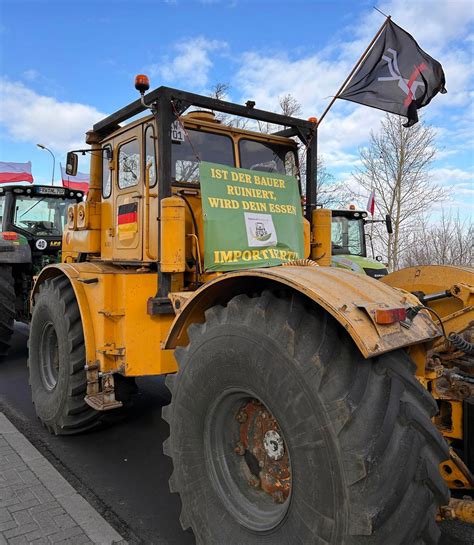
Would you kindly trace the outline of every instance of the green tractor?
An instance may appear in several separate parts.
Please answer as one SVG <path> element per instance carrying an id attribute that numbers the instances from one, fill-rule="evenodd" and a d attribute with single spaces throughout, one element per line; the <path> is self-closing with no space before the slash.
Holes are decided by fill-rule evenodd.
<path id="1" fill-rule="evenodd" d="M 374 259 L 367 257 L 367 236 L 365 230 L 365 226 L 370 223 L 374 223 L 385 222 L 388 233 L 392 234 L 392 224 L 390 215 L 387 215 L 385 220 L 379 220 L 367 219 L 368 214 L 364 211 L 350 209 L 348 210 L 332 210 L 332 225 L 331 229 L 332 251 L 332 259 L 331 266 L 345 269 L 370 276 L 376 279 L 380 279 L 388 273 L 386 266 L 382 263 L 382 259 L 379 255 Z"/>
<path id="2" fill-rule="evenodd" d="M 10 346 L 10 342 L 13 332 L 14 320 L 29 322 L 29 307 L 28 300 L 34 277 L 44 266 L 61 260 L 61 246 L 63 229 L 66 221 L 68 205 L 82 201 L 84 193 L 80 191 L 74 191 L 67 188 L 35 185 L 28 187 L 15 184 L 0 185 L 0 357 L 6 355 Z"/>

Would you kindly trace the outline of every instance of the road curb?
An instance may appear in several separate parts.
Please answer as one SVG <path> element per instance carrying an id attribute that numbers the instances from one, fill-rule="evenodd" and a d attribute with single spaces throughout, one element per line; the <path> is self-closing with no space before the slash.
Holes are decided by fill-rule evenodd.
<path id="1" fill-rule="evenodd" d="M 122 537 L 60 474 L 50 463 L 15 427 L 4 414 L 0 412 L 0 434 L 53 497 L 80 527 L 93 543 L 100 545 L 128 545 Z"/>

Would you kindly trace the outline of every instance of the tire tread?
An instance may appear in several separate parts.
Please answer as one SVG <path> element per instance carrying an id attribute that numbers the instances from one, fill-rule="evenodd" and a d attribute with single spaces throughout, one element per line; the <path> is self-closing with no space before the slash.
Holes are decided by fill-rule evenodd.
<path id="1" fill-rule="evenodd" d="M 163 417 L 170 425 L 171 433 L 164 446 L 164 453 L 177 463 L 181 455 L 173 449 L 173 428 L 180 425 L 174 418 L 174 398 L 192 354 L 192 345 L 216 324 L 246 324 L 250 327 L 263 324 L 267 336 L 271 336 L 281 349 L 293 357 L 295 366 L 305 370 L 306 377 L 315 385 L 318 393 L 324 400 L 340 445 L 349 505 L 348 526 L 343 545 L 412 545 L 416 544 L 436 545 L 439 534 L 434 517 L 438 505 L 446 502 L 449 497 L 448 489 L 435 464 L 448 458 L 447 445 L 430 420 L 436 409 L 436 403 L 414 376 L 416 366 L 402 349 L 370 360 L 363 360 L 349 336 L 328 314 L 307 306 L 300 296 L 279 297 L 265 290 L 260 297 L 236 296 L 225 306 L 216 306 L 206 312 L 206 323 L 192 325 L 189 330 L 190 343 L 185 347 L 180 347 L 175 351 L 179 372 L 165 381 L 172 395 L 171 404 L 163 408 Z M 193 528 L 193 517 L 184 501 L 181 519 Z M 173 492 L 181 492 L 180 482 L 175 468 L 170 485 Z M 307 333 L 316 329 L 323 332 L 319 339 Z M 202 538 L 199 528 L 194 528 L 199 542 Z M 249 540 L 248 545 L 261 543 Z M 316 535 L 313 544 L 318 543 Z"/>

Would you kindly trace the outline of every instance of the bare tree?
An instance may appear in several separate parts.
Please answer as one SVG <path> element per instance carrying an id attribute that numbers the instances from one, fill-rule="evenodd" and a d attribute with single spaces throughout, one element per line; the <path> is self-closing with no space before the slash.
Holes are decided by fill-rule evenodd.
<path id="1" fill-rule="evenodd" d="M 316 190 L 317 198 L 317 204 L 325 208 L 329 208 L 333 209 L 337 208 L 346 207 L 350 201 L 352 196 L 346 185 L 341 182 L 336 180 L 332 173 L 327 169 L 322 156 L 318 156 L 317 161 L 317 186 Z"/>
<path id="2" fill-rule="evenodd" d="M 280 113 L 285 116 L 294 117 L 300 116 L 302 113 L 302 107 L 300 103 L 289 93 L 279 97 L 279 101 Z M 277 131 L 281 129 L 281 127 L 267 122 L 257 121 L 258 126 L 258 130 L 263 133 L 269 134 Z"/>
<path id="3" fill-rule="evenodd" d="M 425 215 L 417 220 L 415 228 L 408 238 L 411 243 L 410 250 L 405 252 L 401 261 L 403 266 L 425 265 L 429 264 L 470 266 L 474 266 L 474 226 L 471 219 L 461 220 L 458 212 L 455 216 L 452 211 L 447 213 L 443 211 L 437 223 L 430 223 Z"/>
<path id="4" fill-rule="evenodd" d="M 248 122 L 250 120 L 235 116 L 233 116 L 220 112 L 215 113 L 216 119 L 218 119 L 221 123 L 232 127 L 244 129 L 247 128 Z M 209 96 L 216 99 L 225 101 L 229 99 L 229 92 L 231 88 L 230 84 L 221 82 L 218 82 L 211 88 L 211 92 Z"/>
<path id="5" fill-rule="evenodd" d="M 404 253 L 411 245 L 410 232 L 422 214 L 431 208 L 433 203 L 445 200 L 448 196 L 448 191 L 430 180 L 430 169 L 436 154 L 434 129 L 422 122 L 408 129 L 403 127 L 403 118 L 388 114 L 382 121 L 380 132 L 371 134 L 369 146 L 360 152 L 362 166 L 353 173 L 353 178 L 366 194 L 375 189 L 377 211 L 382 215 L 391 214 L 393 222 L 393 234 L 389 235 L 384 229 L 375 228 L 374 238 L 378 239 L 377 247 L 381 244 L 391 270 L 399 268 Z"/>
<path id="6" fill-rule="evenodd" d="M 226 100 L 228 97 L 228 93 L 230 89 L 230 84 L 221 82 L 218 82 L 212 87 L 210 96 L 213 98 L 220 100 Z"/>

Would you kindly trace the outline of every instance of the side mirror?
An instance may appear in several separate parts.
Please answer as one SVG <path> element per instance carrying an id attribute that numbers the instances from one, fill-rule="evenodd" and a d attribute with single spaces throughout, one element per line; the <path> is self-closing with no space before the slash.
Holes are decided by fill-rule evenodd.
<path id="1" fill-rule="evenodd" d="M 385 220 L 387 230 L 388 234 L 392 234 L 393 232 L 392 219 L 390 215 L 388 214 L 387 213 Z"/>
<path id="2" fill-rule="evenodd" d="M 67 154 L 66 163 L 66 174 L 70 176 L 75 176 L 77 175 L 78 165 L 78 157 L 76 153 L 72 152 L 68 152 Z"/>

